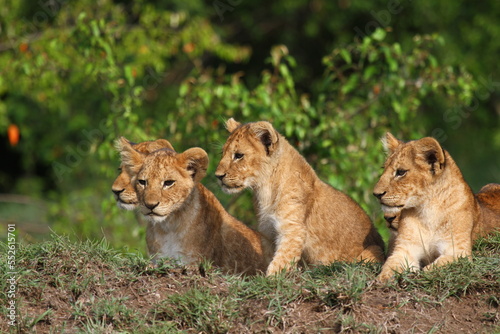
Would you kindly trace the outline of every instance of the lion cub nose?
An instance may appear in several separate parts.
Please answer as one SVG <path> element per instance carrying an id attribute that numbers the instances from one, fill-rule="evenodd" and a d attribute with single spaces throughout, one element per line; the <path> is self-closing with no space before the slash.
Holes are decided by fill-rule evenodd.
<path id="1" fill-rule="evenodd" d="M 154 204 L 149 203 L 145 203 L 145 205 L 148 209 L 152 210 L 158 206 L 159 204 L 159 202 L 158 202 Z"/>
<path id="2" fill-rule="evenodd" d="M 384 216 L 384 219 L 389 223 L 391 223 L 395 220 L 396 216 Z"/>
<path id="3" fill-rule="evenodd" d="M 221 182 L 222 180 L 226 175 L 225 172 L 224 174 L 217 174 L 215 175 Z"/>
<path id="4" fill-rule="evenodd" d="M 112 189 L 112 191 L 115 195 L 119 195 L 126 189 L 115 190 L 117 189 Z"/>
<path id="5" fill-rule="evenodd" d="M 387 192 L 379 193 L 375 193 L 375 192 L 372 194 L 380 200 L 386 193 Z"/>

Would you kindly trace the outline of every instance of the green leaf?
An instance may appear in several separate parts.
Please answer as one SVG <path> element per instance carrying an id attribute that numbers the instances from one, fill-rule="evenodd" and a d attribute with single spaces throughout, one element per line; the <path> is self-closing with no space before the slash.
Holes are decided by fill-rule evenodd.
<path id="1" fill-rule="evenodd" d="M 181 84 L 179 90 L 179 96 L 181 97 L 185 97 L 189 89 L 189 84 L 186 82 L 185 82 Z"/>
<path id="2" fill-rule="evenodd" d="M 398 101 L 394 100 L 391 104 L 394 111 L 398 114 L 400 114 L 402 110 L 402 106 L 401 105 Z"/>
<path id="3" fill-rule="evenodd" d="M 127 81 L 130 86 L 133 86 L 135 81 L 135 79 L 132 73 L 132 67 L 127 65 L 127 66 L 124 67 L 124 74 Z"/>
<path id="4" fill-rule="evenodd" d="M 300 138 L 301 140 L 305 138 L 306 134 L 306 129 L 302 127 L 298 127 L 296 130 L 299 140 Z"/>
<path id="5" fill-rule="evenodd" d="M 343 94 L 347 94 L 355 89 L 358 83 L 359 79 L 359 75 L 355 73 L 356 74 L 352 74 L 348 79 L 346 84 L 341 87 L 341 91 Z"/>
<path id="6" fill-rule="evenodd" d="M 374 63 L 377 59 L 378 61 L 379 55 L 378 51 L 374 50 L 370 50 L 368 53 L 368 60 L 370 63 Z"/>
<path id="7" fill-rule="evenodd" d="M 294 124 L 290 121 L 289 121 L 285 123 L 285 130 L 286 136 L 291 136 L 293 133 L 294 128 Z"/>
<path id="8" fill-rule="evenodd" d="M 350 65 L 352 63 L 352 59 L 350 53 L 345 49 L 341 49 L 340 52 L 340 54 L 345 61 L 346 63 Z"/>
<path id="9" fill-rule="evenodd" d="M 389 65 L 389 69 L 392 73 L 393 72 L 397 71 L 398 67 L 398 63 L 396 59 L 393 58 L 391 53 L 390 49 L 386 48 L 383 48 L 383 51 L 385 55 L 387 64 Z"/>
<path id="10" fill-rule="evenodd" d="M 378 41 L 381 41 L 385 39 L 386 35 L 387 34 L 385 30 L 379 27 L 380 28 L 377 28 L 371 36 L 374 39 Z"/>
<path id="11" fill-rule="evenodd" d="M 365 70 L 363 74 L 363 78 L 366 82 L 367 81 L 372 78 L 372 77 L 377 71 L 377 67 L 373 65 L 369 65 Z"/>
<path id="12" fill-rule="evenodd" d="M 438 67 L 438 62 L 436 58 L 432 55 L 429 55 L 428 58 L 429 62 L 431 67 L 434 68 Z"/>
<path id="13" fill-rule="evenodd" d="M 399 43 L 395 43 L 393 46 L 394 53 L 399 57 L 402 55 L 402 51 L 401 47 Z"/>

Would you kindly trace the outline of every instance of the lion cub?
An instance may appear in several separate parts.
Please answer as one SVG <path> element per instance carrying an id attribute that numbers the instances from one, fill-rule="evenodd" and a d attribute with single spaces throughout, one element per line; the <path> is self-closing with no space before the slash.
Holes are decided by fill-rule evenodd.
<path id="1" fill-rule="evenodd" d="M 224 192 L 235 193 L 247 188 L 253 189 L 259 223 L 259 230 L 276 243 L 276 250 L 272 261 L 267 270 L 267 275 L 271 275 L 289 267 L 291 263 L 301 260 L 310 264 L 328 264 L 334 261 L 353 261 L 362 260 L 383 262 L 384 258 L 382 239 L 361 207 L 348 196 L 320 180 L 306 161 L 270 123 L 264 121 L 242 125 L 231 118 L 226 123 L 226 127 L 231 133 L 223 148 L 223 156 L 215 172 Z"/>
<path id="2" fill-rule="evenodd" d="M 180 154 L 168 149 L 162 149 L 146 155 L 135 150 L 123 136 L 120 140 L 120 150 L 123 164 L 134 176 L 134 184 L 137 194 L 141 213 L 155 226 L 153 248 L 157 250 L 155 257 L 172 257 L 184 264 L 192 264 L 198 262 L 203 258 L 212 261 L 214 265 L 220 267 L 227 272 L 253 274 L 265 271 L 272 257 L 272 244 L 264 237 L 227 213 L 215 196 L 199 182 L 205 176 L 208 163 L 208 154 L 200 148 L 192 148 Z"/>
<path id="3" fill-rule="evenodd" d="M 137 195 L 132 180 L 134 175 L 122 164 L 119 169 L 120 173 L 113 183 L 112 188 L 118 207 L 125 210 L 134 210 L 138 205 Z M 158 139 L 153 141 L 147 141 L 135 144 L 130 143 L 136 151 L 146 154 L 164 148 L 174 150 L 174 149 L 170 142 L 164 139 Z M 154 242 L 158 227 L 149 221 L 148 220 L 146 227 L 146 243 L 150 256 L 155 254 L 159 251 L 155 242 Z"/>
<path id="4" fill-rule="evenodd" d="M 374 189 L 374 195 L 380 200 L 385 217 L 392 217 L 391 225 L 395 223 L 397 232 L 393 241 L 393 250 L 382 268 L 377 280 L 384 282 L 391 279 L 395 271 L 400 273 L 405 267 L 416 271 L 422 267 L 426 269 L 448 263 L 460 257 L 471 257 L 472 241 L 475 236 L 488 232 L 496 226 L 500 226 L 500 210 L 499 196 L 490 191 L 484 196 L 491 200 L 487 215 L 465 181 L 459 169 L 447 151 L 445 151 L 435 139 L 428 137 L 406 143 L 400 141 L 388 132 L 383 143 L 389 155 L 385 163 L 384 172 Z M 490 185 L 492 189 L 500 189 L 495 185 Z"/>

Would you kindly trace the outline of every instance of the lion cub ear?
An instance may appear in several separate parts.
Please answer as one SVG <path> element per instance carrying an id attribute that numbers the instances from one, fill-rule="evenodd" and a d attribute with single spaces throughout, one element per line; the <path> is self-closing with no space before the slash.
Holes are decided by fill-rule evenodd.
<path id="1" fill-rule="evenodd" d="M 425 137 L 415 142 L 417 151 L 417 156 L 423 159 L 426 163 L 430 165 L 431 169 L 430 170 L 433 175 L 437 175 L 441 173 L 444 169 L 446 160 L 445 154 L 443 149 L 437 140 L 431 137 Z"/>
<path id="2" fill-rule="evenodd" d="M 123 166 L 133 173 L 138 173 L 142 167 L 146 155 L 137 151 L 133 148 L 132 143 L 124 137 L 122 135 L 115 143 L 115 147 L 120 154 Z"/>
<path id="3" fill-rule="evenodd" d="M 253 123 L 251 128 L 253 132 L 256 136 L 262 143 L 266 149 L 267 155 L 270 155 L 276 149 L 276 145 L 279 140 L 279 136 L 277 131 L 273 127 L 271 123 L 264 121 Z"/>
<path id="4" fill-rule="evenodd" d="M 399 140 L 389 132 L 387 132 L 385 136 L 381 138 L 383 145 L 385 151 L 390 154 L 394 152 L 399 145 L 403 144 L 403 142 Z"/>
<path id="5" fill-rule="evenodd" d="M 195 182 L 199 182 L 206 174 L 207 169 L 209 160 L 207 153 L 203 149 L 195 147 L 196 148 L 191 148 L 180 154 L 179 158 L 181 162 L 191 175 L 194 181 Z"/>
<path id="6" fill-rule="evenodd" d="M 226 129 L 231 133 L 237 128 L 242 125 L 241 124 L 241 123 L 233 119 L 235 118 L 231 118 L 227 120 L 225 124 Z"/>
<path id="7" fill-rule="evenodd" d="M 158 139 L 153 142 L 158 145 L 158 149 L 166 148 L 171 150 L 174 151 L 176 151 L 175 150 L 169 141 L 165 139 Z"/>

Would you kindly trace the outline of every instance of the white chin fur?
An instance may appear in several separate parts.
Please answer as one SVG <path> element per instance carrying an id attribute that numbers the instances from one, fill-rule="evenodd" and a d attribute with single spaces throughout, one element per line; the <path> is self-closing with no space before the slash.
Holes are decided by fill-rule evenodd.
<path id="1" fill-rule="evenodd" d="M 119 201 L 118 200 L 117 205 L 120 209 L 128 210 L 129 211 L 133 210 L 138 206 L 135 204 L 130 204 Z"/>
<path id="2" fill-rule="evenodd" d="M 150 215 L 145 215 L 145 218 L 149 221 L 153 223 L 160 223 L 166 220 L 167 218 L 166 216 Z"/>
<path id="3" fill-rule="evenodd" d="M 382 211 L 387 214 L 395 214 L 399 213 L 402 209 L 401 207 L 392 207 L 384 205 L 381 205 Z"/>
<path id="4" fill-rule="evenodd" d="M 224 192 L 228 194 L 233 194 L 238 193 L 243 190 L 243 187 L 233 188 L 229 188 L 225 186 L 222 186 L 223 193 Z"/>

